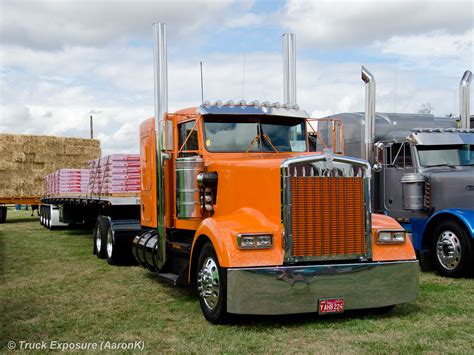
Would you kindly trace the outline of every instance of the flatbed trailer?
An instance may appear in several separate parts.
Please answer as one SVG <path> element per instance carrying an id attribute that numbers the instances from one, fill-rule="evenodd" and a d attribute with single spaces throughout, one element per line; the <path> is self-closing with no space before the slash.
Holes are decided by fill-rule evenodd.
<path id="1" fill-rule="evenodd" d="M 46 196 L 41 197 L 40 216 L 40 223 L 47 228 L 52 229 L 81 225 L 87 228 L 93 228 L 94 244 L 94 254 L 101 258 L 106 258 L 102 243 L 113 243 L 110 247 L 115 248 L 115 252 L 108 257 L 108 262 L 112 264 L 125 263 L 132 259 L 131 246 L 134 237 L 141 232 L 140 219 L 140 199 L 138 194 L 120 194 L 118 195 L 68 195 Z"/>
<path id="2" fill-rule="evenodd" d="M 41 197 L 39 196 L 18 196 L 16 197 L 0 197 L 0 224 L 6 222 L 7 212 L 7 205 L 15 205 L 19 204 L 24 205 L 40 205 L 40 201 Z"/>

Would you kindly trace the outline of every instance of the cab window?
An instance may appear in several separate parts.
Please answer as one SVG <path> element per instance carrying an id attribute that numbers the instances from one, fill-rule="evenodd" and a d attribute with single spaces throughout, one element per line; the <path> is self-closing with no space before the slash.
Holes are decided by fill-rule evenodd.
<path id="1" fill-rule="evenodd" d="M 198 152 L 198 134 L 197 125 L 195 120 L 189 121 L 178 125 L 178 144 L 179 156 L 184 157 L 192 155 L 196 155 Z"/>
<path id="2" fill-rule="evenodd" d="M 385 153 L 387 167 L 395 167 L 404 168 L 413 166 L 412 161 L 411 153 L 409 144 L 405 142 L 406 143 L 396 143 L 386 146 L 386 155 Z"/>

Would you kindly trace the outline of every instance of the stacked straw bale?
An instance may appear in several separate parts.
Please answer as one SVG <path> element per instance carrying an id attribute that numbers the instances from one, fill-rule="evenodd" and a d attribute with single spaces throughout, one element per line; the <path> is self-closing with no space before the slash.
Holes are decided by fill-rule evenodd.
<path id="1" fill-rule="evenodd" d="M 90 161 L 101 156 L 100 142 L 98 140 L 47 136 L 0 134 L 0 197 L 17 197 L 41 195 L 44 193 L 44 177 L 54 171 L 64 168 L 78 168 L 87 167 Z"/>

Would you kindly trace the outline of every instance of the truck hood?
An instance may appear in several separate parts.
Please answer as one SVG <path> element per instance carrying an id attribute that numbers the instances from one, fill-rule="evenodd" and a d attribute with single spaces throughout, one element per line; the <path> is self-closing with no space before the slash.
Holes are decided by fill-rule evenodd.
<path id="1" fill-rule="evenodd" d="M 206 168 L 208 172 L 217 172 L 218 178 L 217 198 L 215 208 L 215 217 L 223 216 L 238 212 L 241 208 L 252 209 L 263 214 L 272 223 L 281 223 L 281 165 L 284 160 L 296 156 L 301 156 L 301 153 L 295 154 L 279 154 L 255 154 L 237 157 L 233 158 L 228 156 L 222 159 L 209 159 Z M 314 153 L 307 155 L 320 155 Z"/>
<path id="2" fill-rule="evenodd" d="M 426 171 L 422 174 L 426 176 L 431 188 L 431 205 L 434 209 L 434 211 L 450 208 L 457 208 L 474 209 L 474 167 L 459 167 L 455 169 L 445 170 L 443 167 L 442 171 Z"/>

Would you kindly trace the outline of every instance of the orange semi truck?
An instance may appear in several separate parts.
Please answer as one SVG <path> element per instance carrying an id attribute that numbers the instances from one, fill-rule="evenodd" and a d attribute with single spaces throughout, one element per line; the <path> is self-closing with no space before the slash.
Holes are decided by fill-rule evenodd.
<path id="1" fill-rule="evenodd" d="M 308 114 L 296 105 L 294 45 L 294 36 L 286 33 L 283 38 L 285 98 L 284 105 L 253 102 L 202 103 L 199 107 L 168 113 L 167 96 L 166 29 L 165 24 L 154 24 L 155 46 L 155 115 L 140 125 L 141 176 L 140 215 L 135 223 L 129 214 L 124 223 L 118 219 L 99 213 L 94 234 L 96 254 L 112 263 L 119 263 L 130 251 L 138 263 L 156 273 L 159 278 L 177 285 L 196 285 L 204 317 L 215 324 L 226 320 L 229 314 L 291 314 L 313 312 L 324 314 L 364 308 L 387 308 L 415 300 L 418 294 L 418 263 L 410 240 L 401 226 L 392 218 L 371 213 L 371 168 L 366 161 L 332 153 L 332 151 L 310 152 L 307 132 Z M 119 240 L 122 234 L 127 241 Z"/>

